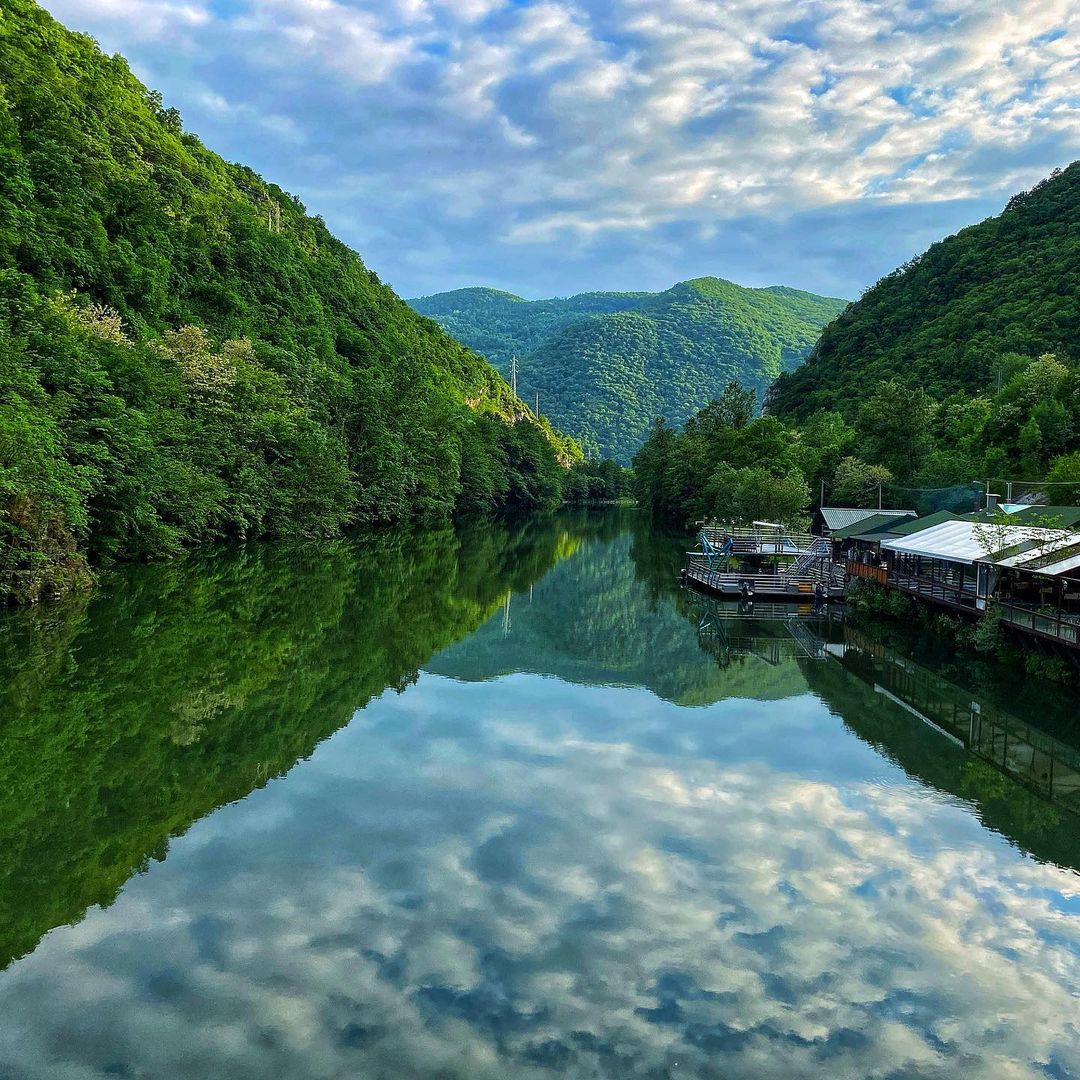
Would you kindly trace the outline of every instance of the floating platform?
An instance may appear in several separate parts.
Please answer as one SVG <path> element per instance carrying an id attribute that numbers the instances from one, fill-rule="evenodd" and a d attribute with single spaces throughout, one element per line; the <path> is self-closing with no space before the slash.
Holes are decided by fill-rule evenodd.
<path id="1" fill-rule="evenodd" d="M 718 596 L 742 599 L 744 585 L 752 587 L 754 599 L 803 603 L 816 599 L 815 587 L 820 584 L 825 592 L 821 599 L 827 602 L 843 601 L 843 586 L 824 582 L 819 578 L 789 574 L 738 573 L 710 569 L 705 565 L 692 562 L 682 572 L 683 581 L 694 587 Z"/>

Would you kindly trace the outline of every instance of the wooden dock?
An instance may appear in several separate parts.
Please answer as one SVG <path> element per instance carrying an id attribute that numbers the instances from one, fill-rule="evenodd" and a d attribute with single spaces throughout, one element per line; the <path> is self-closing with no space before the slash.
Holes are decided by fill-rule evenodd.
<path id="1" fill-rule="evenodd" d="M 787 574 L 745 573 L 712 570 L 702 563 L 693 560 L 683 570 L 683 579 L 687 584 L 719 596 L 742 598 L 744 585 L 751 586 L 755 599 L 804 603 L 815 599 L 815 587 L 820 584 L 824 590 L 824 600 L 833 602 L 842 599 L 843 587 L 830 581 L 823 581 L 820 576 Z"/>

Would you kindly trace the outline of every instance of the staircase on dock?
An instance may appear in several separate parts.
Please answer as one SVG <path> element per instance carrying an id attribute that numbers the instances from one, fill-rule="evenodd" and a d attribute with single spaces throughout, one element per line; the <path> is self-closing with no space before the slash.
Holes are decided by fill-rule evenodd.
<path id="1" fill-rule="evenodd" d="M 804 577 L 809 575 L 811 571 L 820 570 L 822 563 L 828 563 L 831 577 L 831 559 L 832 551 L 830 541 L 822 537 L 816 537 L 810 545 L 798 555 L 789 567 L 782 571 L 785 575 L 793 577 Z"/>

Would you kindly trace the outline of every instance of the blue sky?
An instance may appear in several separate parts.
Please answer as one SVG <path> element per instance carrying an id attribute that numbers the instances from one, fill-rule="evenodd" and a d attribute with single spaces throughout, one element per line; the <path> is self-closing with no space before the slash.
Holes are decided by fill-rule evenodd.
<path id="1" fill-rule="evenodd" d="M 661 289 L 688 277 L 713 274 L 751 285 L 786 284 L 850 298 L 936 239 L 1001 209 L 1008 196 L 1080 156 L 1080 6 L 1069 0 L 445 0 L 44 0 L 52 14 L 129 59 L 135 72 L 181 110 L 186 126 L 227 158 L 245 162 L 298 196 L 398 291 L 408 296 L 485 283 L 534 297 L 598 289 Z"/>

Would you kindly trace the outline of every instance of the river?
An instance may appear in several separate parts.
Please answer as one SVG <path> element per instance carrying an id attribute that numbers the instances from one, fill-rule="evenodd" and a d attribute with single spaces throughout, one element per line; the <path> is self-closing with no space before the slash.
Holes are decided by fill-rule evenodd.
<path id="1" fill-rule="evenodd" d="M 317 548 L 258 545 L 109 573 L 93 598 L 0 616 L 0 1080 L 358 1078 L 939 1078 L 1080 1078 L 1080 721 L 1073 702 L 1033 686 L 974 686 L 952 660 L 892 645 L 825 612 L 744 611 L 705 602 L 677 588 L 680 540 L 653 534 L 633 511 L 567 513 L 540 522 L 384 534 Z"/>

